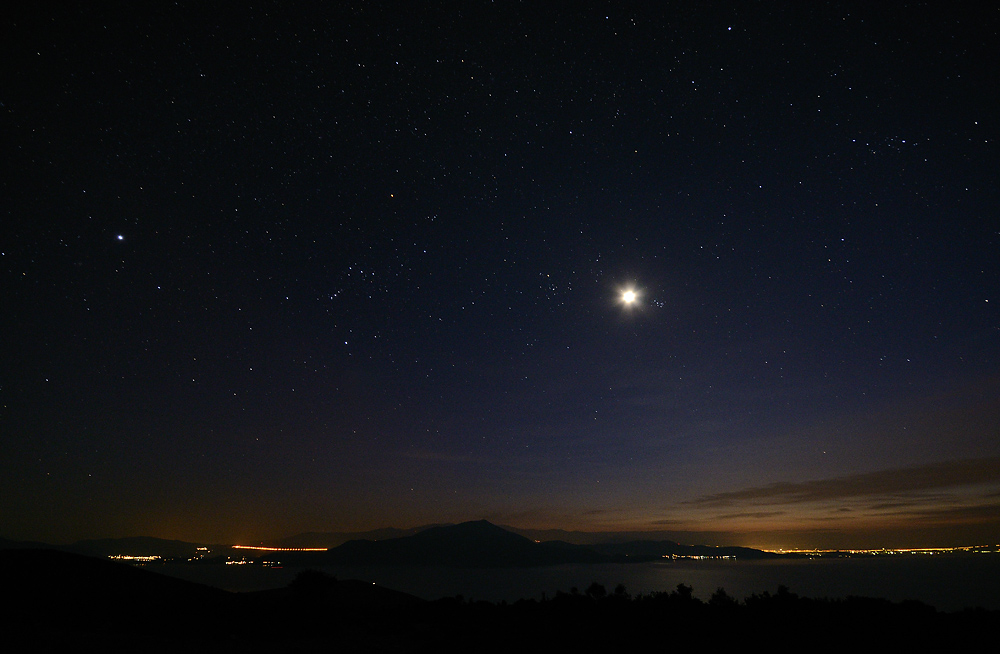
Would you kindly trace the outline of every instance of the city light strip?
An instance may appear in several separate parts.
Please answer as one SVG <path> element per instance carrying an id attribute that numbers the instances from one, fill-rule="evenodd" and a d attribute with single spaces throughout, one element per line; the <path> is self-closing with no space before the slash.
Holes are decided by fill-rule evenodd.
<path id="1" fill-rule="evenodd" d="M 867 549 L 778 549 L 762 550 L 780 554 L 805 554 L 824 555 L 828 554 L 875 555 L 898 554 L 951 554 L 961 552 L 988 552 L 991 546 L 977 545 L 975 546 L 941 547 L 935 548 L 889 548 Z M 996 548 L 1000 548 L 997 544 Z"/>
<path id="2" fill-rule="evenodd" d="M 233 545 L 232 549 L 242 549 L 275 552 L 288 552 L 321 551 L 328 551 L 329 548 L 283 548 L 273 547 L 253 546 Z"/>

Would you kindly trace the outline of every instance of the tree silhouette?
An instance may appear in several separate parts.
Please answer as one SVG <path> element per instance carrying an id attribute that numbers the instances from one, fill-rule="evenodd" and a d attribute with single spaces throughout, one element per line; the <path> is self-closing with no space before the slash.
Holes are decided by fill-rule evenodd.
<path id="1" fill-rule="evenodd" d="M 711 607 L 719 609 L 730 609 L 738 606 L 738 600 L 730 595 L 720 586 L 711 596 L 708 603 Z"/>
<path id="2" fill-rule="evenodd" d="M 676 598 L 685 602 L 689 602 L 693 601 L 693 587 L 679 582 L 674 592 L 671 595 Z"/>

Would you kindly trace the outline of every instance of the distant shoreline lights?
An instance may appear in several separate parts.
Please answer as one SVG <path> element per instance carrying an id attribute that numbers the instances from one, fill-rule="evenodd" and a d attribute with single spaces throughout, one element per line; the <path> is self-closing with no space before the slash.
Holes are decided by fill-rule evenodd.
<path id="1" fill-rule="evenodd" d="M 232 549 L 242 549 L 262 551 L 290 552 L 313 551 L 328 551 L 330 548 L 285 548 L 273 547 L 255 546 L 233 545 Z"/>

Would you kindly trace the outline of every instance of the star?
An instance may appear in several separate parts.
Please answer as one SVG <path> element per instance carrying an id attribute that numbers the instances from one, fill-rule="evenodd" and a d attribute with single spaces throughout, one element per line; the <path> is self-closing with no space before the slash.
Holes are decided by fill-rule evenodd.
<path id="1" fill-rule="evenodd" d="M 625 310 L 633 310 L 641 307 L 640 300 L 642 294 L 641 291 L 633 286 L 619 288 L 617 299 L 617 303 Z"/>

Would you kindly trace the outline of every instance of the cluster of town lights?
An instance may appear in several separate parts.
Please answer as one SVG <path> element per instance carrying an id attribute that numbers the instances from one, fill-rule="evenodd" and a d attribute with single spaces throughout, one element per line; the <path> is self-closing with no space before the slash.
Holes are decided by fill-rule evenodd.
<path id="1" fill-rule="evenodd" d="M 764 550 L 782 554 L 805 554 L 826 555 L 835 554 L 868 555 L 911 554 L 933 555 L 938 554 L 951 554 L 960 552 L 975 553 L 990 553 L 990 546 L 979 545 L 979 546 L 944 547 L 936 548 L 889 548 L 867 549 L 786 549 Z M 1000 544 L 993 547 L 1000 550 Z"/>

